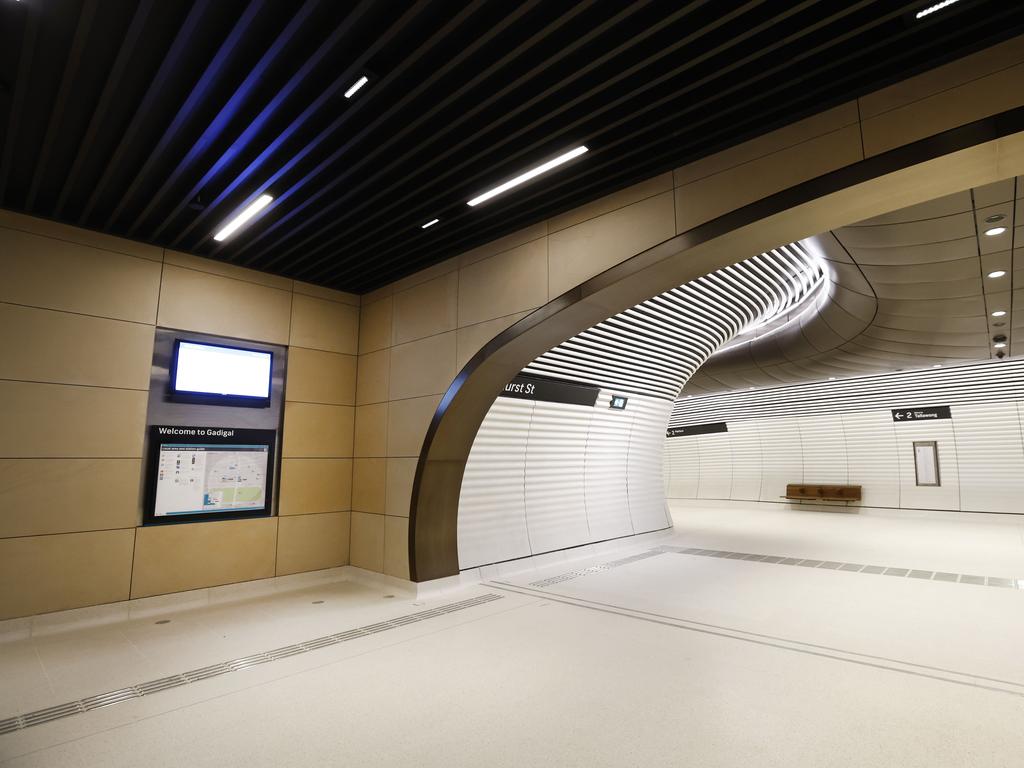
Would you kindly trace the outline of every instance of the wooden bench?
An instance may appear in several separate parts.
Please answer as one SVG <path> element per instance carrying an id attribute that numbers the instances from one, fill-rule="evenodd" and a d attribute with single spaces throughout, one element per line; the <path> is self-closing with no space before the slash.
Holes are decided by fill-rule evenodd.
<path id="1" fill-rule="evenodd" d="M 785 498 L 791 500 L 824 501 L 860 501 L 862 497 L 862 487 L 858 485 L 831 485 L 809 484 L 787 484 Z"/>

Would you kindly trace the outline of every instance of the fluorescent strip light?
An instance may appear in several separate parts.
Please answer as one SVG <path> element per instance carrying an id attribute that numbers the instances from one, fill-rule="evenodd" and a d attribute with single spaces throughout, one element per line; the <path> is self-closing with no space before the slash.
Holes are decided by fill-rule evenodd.
<path id="1" fill-rule="evenodd" d="M 435 218 L 420 226 L 423 230 L 439 222 L 439 218 Z"/>
<path id="2" fill-rule="evenodd" d="M 547 162 L 535 167 L 504 183 L 475 197 L 466 203 L 470 206 L 475 206 L 508 190 L 524 183 L 583 154 L 589 150 L 586 146 L 581 145 Z"/>
<path id="3" fill-rule="evenodd" d="M 347 90 L 345 91 L 344 95 L 346 99 L 350 98 L 368 82 L 368 78 L 366 76 L 362 76 Z"/>
<path id="4" fill-rule="evenodd" d="M 223 241 L 244 225 L 272 201 L 273 197 L 264 193 L 254 201 L 239 214 L 228 222 L 213 238 L 217 241 Z"/>
<path id="5" fill-rule="evenodd" d="M 916 19 L 920 19 L 945 8 L 957 2 L 959 0 L 942 0 L 942 1 L 926 8 L 918 12 L 915 17 Z"/>

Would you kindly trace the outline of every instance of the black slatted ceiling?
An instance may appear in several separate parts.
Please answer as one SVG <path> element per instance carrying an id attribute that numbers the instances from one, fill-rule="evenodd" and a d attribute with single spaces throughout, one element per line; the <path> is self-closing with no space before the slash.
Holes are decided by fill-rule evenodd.
<path id="1" fill-rule="evenodd" d="M 691 160 L 1024 31 L 1024 5 L 993 0 L 964 0 L 919 22 L 912 14 L 928 3 L 759 1 L 619 2 L 614 0 L 430 2 L 299 0 L 0 0 L 0 206 L 355 292 L 364 292 L 489 240 Z M 581 142 L 592 150 L 567 167 L 473 209 L 464 204 L 472 195 Z M 221 245 L 211 235 L 236 209 L 264 189 L 276 198 L 261 219 Z M 363 73 L 371 82 L 350 101 L 341 94 Z M 419 225 L 437 216 L 442 222 L 426 231 Z"/>

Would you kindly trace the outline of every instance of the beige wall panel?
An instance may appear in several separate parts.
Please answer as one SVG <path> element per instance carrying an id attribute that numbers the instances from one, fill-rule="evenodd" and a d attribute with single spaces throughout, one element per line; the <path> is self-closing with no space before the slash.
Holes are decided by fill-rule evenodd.
<path id="1" fill-rule="evenodd" d="M 154 326 L 62 312 L 0 303 L 0 378 L 148 390 L 153 349 Z"/>
<path id="2" fill-rule="evenodd" d="M 285 407 L 282 457 L 295 457 L 332 458 L 352 456 L 354 407 L 287 402 Z"/>
<path id="3" fill-rule="evenodd" d="M 148 393 L 143 391 L 0 381 L 0 457 L 20 458 L 69 457 L 97 457 L 130 458 L 141 456 Z"/>
<path id="4" fill-rule="evenodd" d="M 393 516 L 408 517 L 410 512 L 411 495 L 418 458 L 387 458 L 385 514 Z"/>
<path id="5" fill-rule="evenodd" d="M 96 249 L 70 242 L 42 237 L 0 227 L 0 301 L 144 323 L 154 323 L 156 316 L 160 281 L 161 265 L 154 261 Z"/>
<path id="6" fill-rule="evenodd" d="M 459 288 L 459 276 L 457 272 L 451 272 L 443 276 L 395 294 L 393 298 L 393 343 L 398 344 L 456 329 L 457 309 L 457 299 Z"/>
<path id="7" fill-rule="evenodd" d="M 288 353 L 288 363 L 286 393 L 287 400 L 294 401 L 341 405 L 353 405 L 355 401 L 356 373 L 357 361 L 355 356 L 307 349 L 299 347 L 290 347 Z"/>
<path id="8" fill-rule="evenodd" d="M 629 257 L 672 237 L 675 233 L 675 218 L 672 192 L 667 192 L 595 218 L 553 234 L 549 238 L 550 281 L 547 298 L 552 299 L 589 278 L 602 272 Z"/>
<path id="9" fill-rule="evenodd" d="M 4 619 L 124 600 L 128 598 L 131 571 L 134 530 L 127 529 L 16 538 L 0 540 L 0 581 L 4 586 L 0 591 L 0 619 Z"/>
<path id="10" fill-rule="evenodd" d="M 281 575 L 325 569 L 348 564 L 350 512 L 333 513 L 282 517 L 279 522 L 276 575 Z"/>
<path id="11" fill-rule="evenodd" d="M 135 527 L 141 520 L 139 508 L 142 459 L 60 459 L 0 459 L 0 538 Z"/>
<path id="12" fill-rule="evenodd" d="M 861 117 L 866 119 L 928 97 L 969 83 L 999 71 L 1007 69 L 1024 61 L 1024 37 L 1019 36 L 1009 40 L 881 89 L 860 98 Z"/>
<path id="13" fill-rule="evenodd" d="M 363 305 L 360 310 L 359 333 L 359 353 L 364 354 L 385 348 L 391 345 L 392 330 L 393 298 L 388 296 L 378 301 Z"/>
<path id="14" fill-rule="evenodd" d="M 548 222 L 541 222 L 484 244 L 464 253 L 459 256 L 459 266 L 463 268 L 468 265 L 496 255 L 533 241 L 548 236 Z"/>
<path id="15" fill-rule="evenodd" d="M 552 219 L 548 223 L 549 232 L 554 233 L 583 222 L 611 212 L 665 192 L 670 192 L 674 189 L 672 172 L 668 172 L 626 188 L 574 209 Z"/>
<path id="16" fill-rule="evenodd" d="M 819 136 L 830 133 L 851 125 L 857 124 L 859 120 L 857 102 L 846 103 L 816 115 L 804 119 L 751 140 L 688 164 L 674 171 L 675 186 L 682 186 L 699 179 L 714 175 L 729 169 L 801 144 Z"/>
<path id="17" fill-rule="evenodd" d="M 359 295 L 332 289 L 296 280 L 293 283 L 293 289 L 295 293 L 345 304 L 358 307 L 361 303 L 361 299 Z"/>
<path id="18" fill-rule="evenodd" d="M 158 262 L 163 261 L 163 249 L 157 246 L 104 234 L 99 232 L 0 209 L 0 227 L 17 230 L 45 237 L 114 252 Z"/>
<path id="19" fill-rule="evenodd" d="M 384 516 L 353 511 L 351 515 L 350 564 L 354 566 L 375 572 L 383 572 L 384 548 Z"/>
<path id="20" fill-rule="evenodd" d="M 167 250 L 164 259 L 165 263 L 181 267 L 237 279 L 287 291 L 292 291 L 293 283 L 291 279 L 243 267 L 175 251 Z"/>
<path id="21" fill-rule="evenodd" d="M 676 227 L 680 233 L 774 193 L 858 161 L 862 159 L 860 133 L 857 124 L 813 139 L 804 143 L 747 163 L 678 188 L 676 192 Z M 809 222 L 807 235 L 814 234 L 814 224 Z"/>
<path id="22" fill-rule="evenodd" d="M 409 579 L 408 548 L 408 532 L 409 522 L 407 517 L 384 517 L 384 529 L 385 537 L 383 570 L 385 574 L 404 579 Z"/>
<path id="23" fill-rule="evenodd" d="M 267 518 L 154 526 L 137 529 L 131 598 L 136 598 L 270 577 L 274 576 L 278 518 Z"/>
<path id="24" fill-rule="evenodd" d="M 358 336 L 359 308 L 350 305 L 295 293 L 293 297 L 291 323 L 290 344 L 307 348 L 353 355 L 357 354 Z"/>
<path id="25" fill-rule="evenodd" d="M 291 292 L 249 282 L 167 264 L 164 268 L 158 321 L 158 325 L 173 328 L 281 344 L 288 344 L 289 311 L 291 300 Z"/>
<path id="26" fill-rule="evenodd" d="M 283 516 L 343 511 L 351 509 L 352 460 L 347 458 L 316 459 L 312 458 L 284 458 L 281 463 L 281 475 L 278 513 Z"/>
<path id="27" fill-rule="evenodd" d="M 397 294 L 413 287 L 451 273 L 458 269 L 458 257 L 454 257 L 417 271 L 390 284 L 390 294 Z"/>
<path id="28" fill-rule="evenodd" d="M 443 394 L 456 374 L 456 333 L 452 331 L 394 347 L 390 351 L 391 357 L 389 399 L 403 399 L 432 394 Z"/>
<path id="29" fill-rule="evenodd" d="M 461 271 L 459 294 L 459 327 L 474 324 L 538 307 L 547 302 L 548 240 L 540 239 L 468 266 Z"/>
<path id="30" fill-rule="evenodd" d="M 388 403 L 382 403 L 356 407 L 355 419 L 354 455 L 358 457 L 378 457 L 387 455 L 387 437 Z"/>
<path id="31" fill-rule="evenodd" d="M 385 402 L 388 400 L 388 384 L 391 352 L 387 349 L 383 349 L 368 354 L 360 355 L 358 359 L 358 370 L 356 394 L 356 405 Z"/>
<path id="32" fill-rule="evenodd" d="M 865 155 L 871 156 L 935 134 L 1024 104 L 1024 63 L 959 86 L 951 88 L 864 120 L 863 129 Z"/>
<path id="33" fill-rule="evenodd" d="M 388 423 L 387 456 L 404 456 L 411 457 L 419 455 L 427 429 L 441 399 L 440 395 L 394 401 L 389 404 Z"/>
<path id="34" fill-rule="evenodd" d="M 456 373 L 461 370 L 470 359 L 489 341 L 519 320 L 526 316 L 529 312 L 520 312 L 515 314 L 459 328 L 456 340 Z"/>
<path id="35" fill-rule="evenodd" d="M 386 458 L 355 458 L 353 465 L 353 488 L 352 509 L 362 512 L 380 514 L 384 514 L 385 510 L 386 476 Z"/>

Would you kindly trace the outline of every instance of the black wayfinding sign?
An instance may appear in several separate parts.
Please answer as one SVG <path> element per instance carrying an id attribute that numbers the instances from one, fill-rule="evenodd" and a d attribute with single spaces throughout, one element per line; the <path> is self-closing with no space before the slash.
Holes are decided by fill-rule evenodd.
<path id="1" fill-rule="evenodd" d="M 666 433 L 666 437 L 672 438 L 673 437 L 692 436 L 705 434 L 722 433 L 728 432 L 727 425 L 725 422 L 712 423 L 686 426 L 685 427 L 669 428 Z"/>
<path id="2" fill-rule="evenodd" d="M 937 407 L 893 409 L 891 412 L 893 421 L 897 423 L 919 421 L 926 421 L 944 419 L 951 419 L 951 412 L 949 406 L 935 406 Z"/>
<path id="3" fill-rule="evenodd" d="M 598 399 L 599 391 L 598 387 L 520 375 L 507 384 L 499 396 L 512 398 L 536 400 L 551 402 L 581 405 L 593 407 Z"/>

